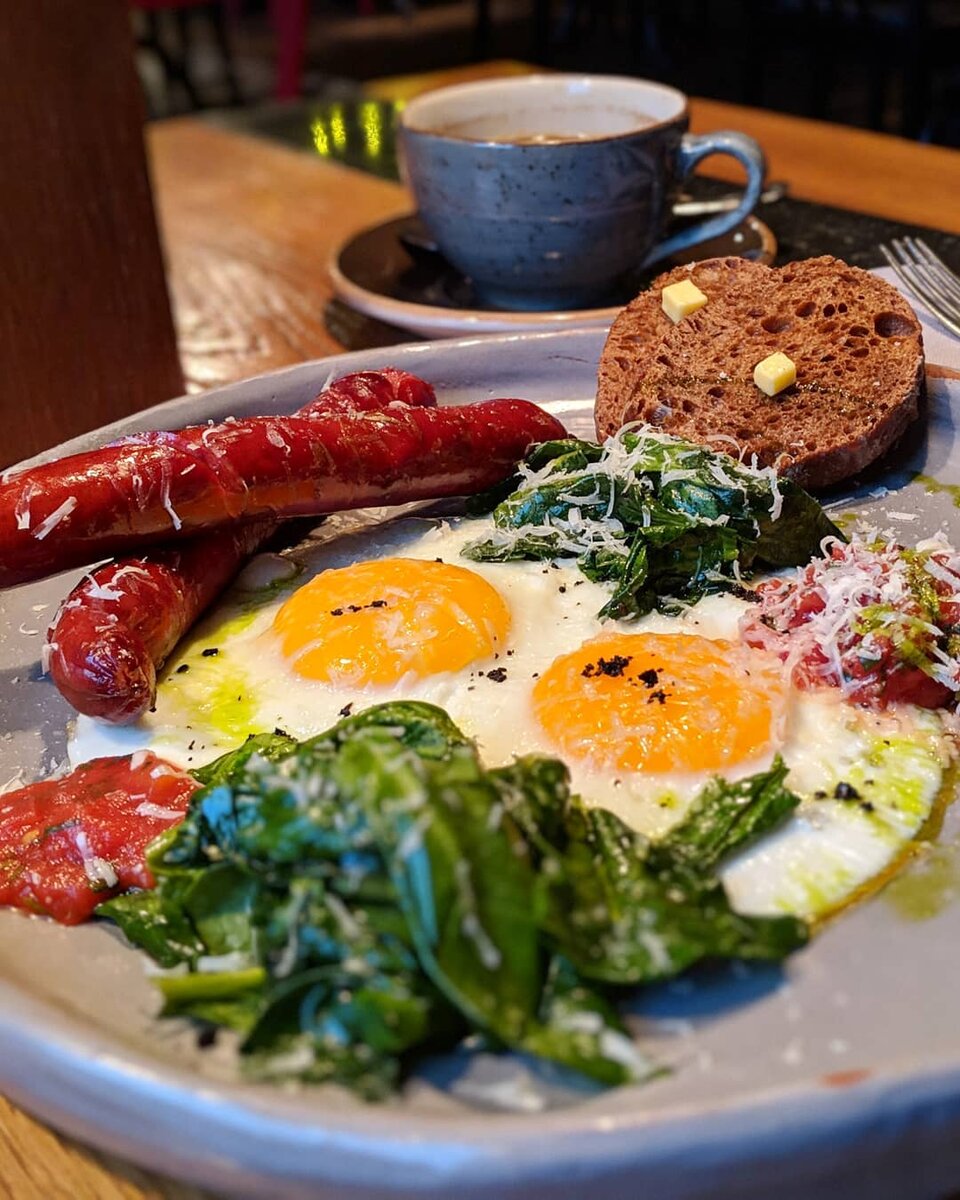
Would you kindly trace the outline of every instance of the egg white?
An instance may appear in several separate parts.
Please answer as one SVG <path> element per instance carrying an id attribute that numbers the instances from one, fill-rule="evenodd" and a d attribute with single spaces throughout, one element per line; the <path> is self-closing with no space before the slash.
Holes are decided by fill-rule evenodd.
<path id="1" fill-rule="evenodd" d="M 71 762 L 148 748 L 182 767 L 198 767 L 240 744 L 248 734 L 281 729 L 301 740 L 332 726 L 344 713 L 389 700 L 418 699 L 441 706 L 476 744 L 488 766 L 502 765 L 525 753 L 562 756 L 532 714 L 531 694 L 535 681 L 555 659 L 603 632 L 692 633 L 735 641 L 745 602 L 729 595 L 708 597 L 679 616 L 651 614 L 635 622 L 600 622 L 597 616 L 610 590 L 585 578 L 572 561 L 479 563 L 461 558 L 463 544 L 489 532 L 489 519 L 443 522 L 410 517 L 365 527 L 351 516 L 328 520 L 304 546 L 287 556 L 261 556 L 248 567 L 226 598 L 177 650 L 158 689 L 156 709 L 133 727 L 118 728 L 80 716 L 70 741 Z M 846 704 L 837 693 L 792 691 L 783 721 L 765 752 L 724 773 L 732 780 L 768 767 L 778 751 L 791 769 L 787 783 L 804 798 L 800 809 L 784 828 L 730 865 L 724 877 L 736 906 L 744 912 L 791 912 L 808 917 L 830 911 L 890 864 L 931 815 L 951 748 L 936 714 L 903 707 L 895 713 L 871 713 Z M 296 589 L 320 571 L 386 555 L 463 565 L 491 583 L 509 606 L 512 624 L 508 640 L 492 658 L 423 679 L 410 675 L 387 688 L 333 686 L 296 675 L 270 631 L 277 610 Z M 695 770 L 639 775 L 598 769 L 585 762 L 567 759 L 574 790 L 588 803 L 608 808 L 645 836 L 659 837 L 682 817 L 710 774 Z M 861 801 L 833 798 L 839 783 L 852 784 Z"/>
<path id="2" fill-rule="evenodd" d="M 734 907 L 743 912 L 762 915 L 790 913 L 808 918 L 822 917 L 851 899 L 905 856 L 912 840 L 934 819 L 953 747 L 936 712 L 903 706 L 895 713 L 875 714 L 851 707 L 830 692 L 818 692 L 817 702 L 798 705 L 794 740 L 797 752 L 784 751 L 790 769 L 786 784 L 801 796 L 801 803 L 788 824 L 730 862 L 722 876 Z M 842 784 L 841 793 L 852 788 L 856 795 L 842 800 L 835 795 Z"/>

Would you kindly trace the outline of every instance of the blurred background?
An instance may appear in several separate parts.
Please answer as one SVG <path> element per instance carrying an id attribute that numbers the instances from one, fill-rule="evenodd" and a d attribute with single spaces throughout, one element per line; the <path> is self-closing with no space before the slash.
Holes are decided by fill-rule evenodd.
<path id="1" fill-rule="evenodd" d="M 769 178 L 753 218 L 710 253 L 759 253 L 778 263 L 829 252 L 869 269 L 882 265 L 881 242 L 921 235 L 950 262 L 959 261 L 960 0 L 2 0 L 0 8 L 0 247 L 0 351 L 17 438 L 4 447 L 8 461 L 163 399 L 322 355 L 427 335 L 412 314 L 469 312 L 472 301 L 422 231 L 395 224 L 412 217 L 410 195 L 397 186 L 396 120 L 408 98 L 430 86 L 545 68 L 649 77 L 690 93 L 693 130 L 740 129 L 759 138 L 769 158 Z M 676 198 L 674 224 L 736 207 L 740 168 L 713 157 Z M 360 170 L 318 172 L 317 157 Z"/>
<path id="2" fill-rule="evenodd" d="M 884 131 L 940 145 L 960 146 L 960 0 L 131 0 L 140 75 L 152 118 L 216 108 L 265 110 L 265 124 L 282 124 L 282 113 L 269 114 L 270 105 L 302 97 L 319 101 L 351 98 L 364 80 L 451 67 L 491 58 L 520 60 L 555 68 L 641 75 L 673 84 L 693 94 Z"/>

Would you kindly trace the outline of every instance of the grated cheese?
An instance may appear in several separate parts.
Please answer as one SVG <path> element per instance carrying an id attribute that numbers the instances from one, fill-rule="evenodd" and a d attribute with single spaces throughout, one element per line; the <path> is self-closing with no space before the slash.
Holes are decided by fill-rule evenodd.
<path id="1" fill-rule="evenodd" d="M 179 810 L 168 808 L 153 803 L 149 801 L 144 801 L 134 810 L 137 815 L 161 819 L 180 820 L 184 814 Z"/>
<path id="2" fill-rule="evenodd" d="M 42 540 L 47 537 L 52 530 L 74 511 L 78 502 L 76 496 L 70 496 L 53 512 L 39 524 L 33 532 L 33 536 L 38 540 Z"/>
<path id="3" fill-rule="evenodd" d="M 182 521 L 173 506 L 170 497 L 170 476 L 168 464 L 164 461 L 161 478 L 161 504 L 170 517 L 175 530 L 179 531 L 182 526 Z"/>
<path id="4" fill-rule="evenodd" d="M 54 641 L 44 643 L 41 649 L 41 670 L 44 675 L 49 674 L 51 661 L 54 654 L 59 648 L 59 644 Z"/>
<path id="5" fill-rule="evenodd" d="M 762 616 L 753 611 L 745 616 L 740 628 L 750 642 L 780 654 L 789 677 L 802 684 L 804 676 L 838 687 L 847 695 L 864 691 L 863 662 L 882 660 L 890 643 L 911 642 L 915 663 L 923 672 L 952 691 L 960 693 L 960 662 L 944 648 L 945 631 L 930 619 L 914 588 L 910 573 L 913 562 L 941 585 L 937 590 L 937 604 L 960 604 L 960 555 L 941 537 L 918 556 L 907 556 L 896 542 L 873 543 L 861 538 L 845 545 L 832 538 L 823 540 L 823 557 L 787 576 L 763 585 L 759 597 Z M 820 605 L 797 622 L 797 598 L 815 596 Z"/>
<path id="6" fill-rule="evenodd" d="M 115 887 L 118 882 L 118 877 L 112 864 L 98 855 L 94 854 L 84 831 L 80 828 L 76 828 L 74 832 L 74 841 L 81 856 L 83 868 L 89 882 L 93 885 L 104 885 L 109 888 Z"/>
<path id="7" fill-rule="evenodd" d="M 628 489 L 655 498 L 655 486 L 649 475 L 658 474 L 660 488 L 702 478 L 705 471 L 718 486 L 743 493 L 760 485 L 770 496 L 770 519 L 777 520 L 783 512 L 783 497 L 774 467 L 758 468 L 755 458 L 750 465 L 702 446 L 696 446 L 642 423 L 633 423 L 603 442 L 599 459 L 569 472 L 566 480 L 555 459 L 536 470 L 526 463 L 520 463 L 518 494 L 534 493 L 548 483 L 558 487 L 557 500 L 568 507 L 565 512 L 548 511 L 541 522 L 498 528 L 483 540 L 496 549 L 508 551 L 521 540 L 539 542 L 558 556 L 578 557 L 600 551 L 627 557 L 625 525 L 613 515 L 618 496 Z M 731 518 L 726 513 L 715 518 L 697 517 L 701 526 L 726 526 Z M 640 504 L 639 525 L 648 529 L 653 521 L 651 508 Z M 663 448 L 670 448 L 671 463 L 663 463 Z M 729 441 L 739 454 L 739 444 L 722 434 L 719 440 Z"/>
<path id="8" fill-rule="evenodd" d="M 115 601 L 121 599 L 122 593 L 118 590 L 109 586 L 108 584 L 101 584 L 91 573 L 87 577 L 89 581 L 85 588 L 85 595 L 87 599 L 96 600 Z"/>
<path id="9" fill-rule="evenodd" d="M 0 795 L 4 795 L 19 789 L 25 785 L 26 781 L 24 769 L 22 767 L 17 769 L 16 773 L 2 784 L 0 784 Z"/>

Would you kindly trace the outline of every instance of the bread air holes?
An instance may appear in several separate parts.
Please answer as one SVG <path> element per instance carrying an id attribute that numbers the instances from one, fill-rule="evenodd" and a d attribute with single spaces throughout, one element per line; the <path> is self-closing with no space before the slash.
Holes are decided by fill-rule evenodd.
<path id="1" fill-rule="evenodd" d="M 866 326 L 855 324 L 848 328 L 848 334 L 850 337 L 863 338 L 868 336 L 870 331 Z"/>
<path id="2" fill-rule="evenodd" d="M 836 306 L 831 303 L 823 306 L 822 312 L 824 317 L 832 317 L 836 312 Z"/>
<path id="3" fill-rule="evenodd" d="M 668 405 L 661 403 L 658 403 L 649 405 L 642 414 L 643 418 L 650 424 L 656 426 L 664 424 L 673 414 L 673 409 Z"/>
<path id="4" fill-rule="evenodd" d="M 763 318 L 760 323 L 761 327 L 768 333 L 773 334 L 778 334 L 791 328 L 793 323 L 790 317 L 778 313 Z"/>
<path id="5" fill-rule="evenodd" d="M 816 304 L 812 301 L 806 301 L 799 305 L 795 310 L 795 315 L 800 318 L 808 318 L 813 315 L 816 310 Z"/>
<path id="6" fill-rule="evenodd" d="M 725 394 L 724 387 L 717 385 L 711 387 L 707 390 L 707 394 L 712 397 L 718 399 L 722 399 Z M 689 411 L 686 408 L 685 411 Z"/>
<path id="7" fill-rule="evenodd" d="M 914 332 L 913 322 L 900 314 L 892 312 L 882 312 L 875 315 L 873 324 L 875 332 L 882 338 L 899 337 L 907 337 Z"/>

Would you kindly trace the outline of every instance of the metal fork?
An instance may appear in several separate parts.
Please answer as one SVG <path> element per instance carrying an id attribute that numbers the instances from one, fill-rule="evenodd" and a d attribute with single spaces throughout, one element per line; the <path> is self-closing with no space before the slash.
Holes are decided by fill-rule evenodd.
<path id="1" fill-rule="evenodd" d="M 960 278 L 921 240 L 910 237 L 893 240 L 890 246 L 881 243 L 880 250 L 901 281 L 947 328 L 960 338 Z"/>

